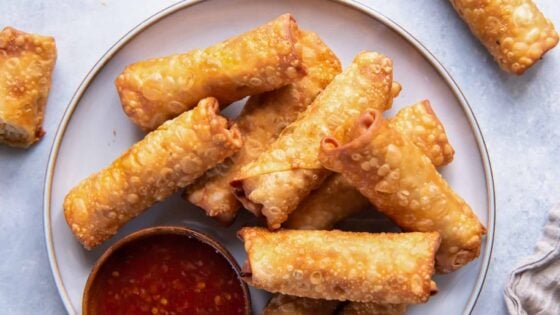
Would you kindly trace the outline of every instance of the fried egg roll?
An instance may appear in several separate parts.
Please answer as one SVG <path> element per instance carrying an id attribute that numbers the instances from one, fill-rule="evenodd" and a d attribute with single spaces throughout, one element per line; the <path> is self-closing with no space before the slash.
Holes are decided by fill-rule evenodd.
<path id="1" fill-rule="evenodd" d="M 519 75 L 523 73 L 535 63 L 542 58 L 545 53 L 557 45 L 559 39 L 552 23 L 545 17 L 532 0 L 487 0 L 483 1 L 477 0 L 451 0 L 452 5 L 469 27 L 473 34 L 480 40 L 503 70 Z"/>
<path id="2" fill-rule="evenodd" d="M 223 223 L 228 224 L 232 222 L 241 205 L 231 190 L 230 183 L 242 167 L 255 159 L 277 138 L 281 131 L 299 115 L 330 82 L 341 70 L 340 62 L 333 52 L 328 48 L 318 35 L 312 32 L 301 32 L 301 39 L 303 63 L 309 73 L 300 80 L 277 90 L 261 94 L 250 98 L 236 121 L 244 139 L 244 145 L 241 150 L 225 162 L 208 172 L 187 189 L 183 197 L 192 203 L 204 209 L 209 216 L 215 217 Z"/>
<path id="3" fill-rule="evenodd" d="M 335 300 L 328 300 L 314 299 L 278 294 L 271 298 L 261 313 L 261 315 L 327 315 L 334 314 L 340 302 Z"/>
<path id="4" fill-rule="evenodd" d="M 389 304 L 369 303 L 351 302 L 342 308 L 338 315 L 404 315 L 407 308 L 407 304 Z"/>
<path id="5" fill-rule="evenodd" d="M 302 77 L 306 72 L 302 64 L 301 46 L 298 42 L 300 32 L 294 18 L 289 14 L 285 14 L 272 21 L 248 32 L 204 49 L 196 49 L 186 53 L 142 61 L 128 66 L 115 82 L 125 112 L 133 122 L 146 131 L 153 130 L 164 122 L 195 106 L 200 99 L 210 96 L 216 97 L 223 106 L 249 95 L 254 95 L 277 89 Z"/>
<path id="6" fill-rule="evenodd" d="M 434 256 L 440 241 L 439 233 L 366 233 L 331 231 L 281 230 L 273 233 L 263 228 L 247 227 L 239 231 L 240 238 L 244 241 L 248 259 L 243 271 L 243 279 L 252 286 L 272 292 L 311 298 L 331 300 L 386 303 L 424 303 L 438 288 L 431 278 L 434 271 Z"/>
<path id="7" fill-rule="evenodd" d="M 15 147 L 26 148 L 40 139 L 44 134 L 42 127 L 44 112 L 51 84 L 52 75 L 57 55 L 54 38 L 26 33 L 7 26 L 0 33 L 0 142 Z"/>
<path id="8" fill-rule="evenodd" d="M 187 186 L 206 171 L 237 151 L 242 145 L 241 135 L 235 126 L 230 128 L 227 120 L 219 115 L 219 105 L 215 98 L 207 98 L 200 101 L 198 106 L 165 123 L 127 150 L 108 167 L 82 181 L 68 193 L 64 201 L 64 213 L 68 224 L 76 237 L 86 249 L 91 249 L 115 234 L 120 227 L 155 203 L 165 199 L 178 189 Z"/>
<path id="9" fill-rule="evenodd" d="M 365 209 L 370 205 L 368 200 L 339 174 L 333 174 L 317 189 L 308 196 L 289 217 L 287 221 L 283 226 L 287 228 L 300 229 L 331 229 L 336 223 Z M 455 151 L 449 142 L 443 125 L 434 112 L 428 100 L 424 100 L 420 102 L 402 109 L 389 121 L 389 125 L 406 137 L 424 153 L 436 167 L 446 165 L 452 161 Z"/>
<path id="10" fill-rule="evenodd" d="M 319 156 L 322 165 L 331 170 L 342 174 L 346 180 L 361 192 L 378 210 L 386 215 L 405 231 L 436 231 L 440 233 L 442 242 L 436 258 L 436 269 L 443 273 L 454 271 L 477 257 L 480 253 L 481 237 L 486 231 L 468 204 L 451 189 L 430 160 L 420 149 L 383 119 L 381 111 L 367 111 L 357 121 L 350 141 L 343 144 L 333 137 L 327 137 L 322 140 Z"/>
<path id="11" fill-rule="evenodd" d="M 336 77 L 302 114 L 297 120 L 286 127 L 276 141 L 271 144 L 256 160 L 243 167 L 236 179 L 232 182 L 236 195 L 246 208 L 256 214 L 266 216 L 268 228 L 277 229 L 285 221 L 301 200 L 307 196 L 311 190 L 316 189 L 330 173 L 321 166 L 317 158 L 320 140 L 326 135 L 331 134 L 348 119 L 358 117 L 360 113 L 369 108 L 384 110 L 390 108 L 393 99 L 400 90 L 400 86 L 392 81 L 392 60 L 382 55 L 371 51 L 358 54 L 348 68 Z"/>

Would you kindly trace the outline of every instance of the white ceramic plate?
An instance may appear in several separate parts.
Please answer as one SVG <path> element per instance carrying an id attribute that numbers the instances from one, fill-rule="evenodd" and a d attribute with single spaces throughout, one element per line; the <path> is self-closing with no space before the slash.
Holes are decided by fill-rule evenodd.
<path id="1" fill-rule="evenodd" d="M 176 196 L 154 207 L 127 225 L 112 239 L 94 251 L 86 252 L 74 238 L 64 219 L 62 205 L 65 194 L 82 179 L 106 166 L 132 144 L 142 138 L 142 134 L 123 114 L 113 81 L 126 65 L 139 60 L 207 46 L 243 32 L 287 12 L 293 13 L 302 28 L 317 31 L 336 53 L 346 66 L 360 50 L 372 50 L 384 53 L 394 59 L 395 77 L 403 86 L 403 91 L 396 101 L 392 112 L 421 99 L 428 98 L 445 125 L 450 139 L 456 150 L 456 157 L 452 164 L 444 169 L 443 173 L 454 189 L 470 203 L 480 219 L 488 228 L 488 235 L 483 243 L 481 257 L 459 271 L 449 275 L 435 277 L 441 291 L 426 304 L 411 307 L 408 314 L 452 314 L 469 313 L 473 308 L 484 281 L 490 257 L 494 230 L 494 192 L 490 164 L 483 139 L 473 114 L 456 84 L 434 57 L 413 38 L 396 24 L 371 9 L 358 4 L 340 1 L 281 1 L 217 0 L 208 2 L 185 1 L 158 13 L 135 28 L 108 51 L 88 75 L 76 93 L 60 125 L 51 154 L 46 178 L 44 208 L 45 235 L 52 271 L 62 299 L 69 313 L 80 313 L 82 291 L 91 267 L 104 250 L 112 243 L 135 230 L 154 225 L 186 225 L 209 233 L 224 243 L 240 263 L 245 256 L 241 243 L 234 234 L 241 225 L 257 222 L 249 214 L 242 214 L 233 227 L 224 229 L 206 217 L 201 210 L 185 203 Z M 269 297 L 263 291 L 252 290 L 253 309 L 257 314 Z M 235 115 L 243 104 L 238 102 L 226 110 L 227 114 Z M 353 229 L 362 229 L 366 224 L 355 221 L 345 224 Z"/>

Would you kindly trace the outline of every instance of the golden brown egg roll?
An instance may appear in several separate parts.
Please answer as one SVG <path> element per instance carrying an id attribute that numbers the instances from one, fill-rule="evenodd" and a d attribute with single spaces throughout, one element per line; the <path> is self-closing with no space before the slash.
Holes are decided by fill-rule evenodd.
<path id="1" fill-rule="evenodd" d="M 278 294 L 275 294 L 269 301 L 260 314 L 263 315 L 329 315 L 334 314 L 340 302 L 335 300 L 329 300 L 315 299 Z"/>
<path id="2" fill-rule="evenodd" d="M 299 115 L 330 82 L 341 70 L 340 62 L 333 52 L 328 48 L 318 35 L 312 32 L 302 32 L 300 40 L 302 47 L 302 58 L 308 74 L 300 80 L 277 90 L 261 94 L 250 98 L 236 121 L 244 139 L 244 145 L 241 150 L 225 162 L 208 172 L 185 191 L 184 198 L 206 211 L 209 216 L 215 217 L 220 221 L 226 224 L 231 223 L 241 205 L 231 190 L 230 183 L 242 167 L 255 159 L 277 138 L 281 131 Z"/>
<path id="3" fill-rule="evenodd" d="M 200 99 L 210 96 L 216 97 L 222 106 L 250 95 L 254 95 L 277 89 L 302 77 L 306 72 L 302 65 L 301 46 L 298 42 L 300 32 L 294 18 L 289 14 L 285 14 L 268 23 L 243 34 L 202 50 L 196 49 L 186 53 L 142 61 L 128 66 L 115 82 L 125 112 L 133 122 L 145 130 L 152 130 L 164 122 L 195 106 Z"/>
<path id="4" fill-rule="evenodd" d="M 333 174 L 317 189 L 301 202 L 297 209 L 291 213 L 288 219 L 283 226 L 287 228 L 298 229 L 330 229 L 338 222 L 361 211 L 370 205 L 368 200 L 339 174 Z M 436 167 L 448 164 L 453 160 L 454 150 L 449 141 L 442 123 L 434 112 L 428 100 L 424 100 L 413 105 L 403 108 L 389 121 L 389 125 L 413 142 L 431 161 Z"/>
<path id="5" fill-rule="evenodd" d="M 542 58 L 545 53 L 557 45 L 559 39 L 552 23 L 545 17 L 532 0 L 451 0 L 452 5 L 469 27 L 472 32 L 488 50 L 503 70 L 519 75 L 523 73 L 535 63 Z"/>
<path id="6" fill-rule="evenodd" d="M 353 132 L 355 136 L 349 142 L 342 144 L 332 136 L 322 140 L 319 156 L 322 165 L 331 170 L 342 174 L 344 178 L 362 193 L 378 210 L 386 215 L 405 231 L 438 231 L 442 238 L 442 243 L 436 257 L 436 269 L 443 273 L 454 271 L 477 257 L 480 253 L 481 237 L 486 231 L 468 204 L 451 189 L 430 160 L 418 147 L 392 127 L 382 116 L 381 111 L 367 111 L 357 121 Z"/>
<path id="7" fill-rule="evenodd" d="M 64 201 L 64 211 L 67 222 L 74 234 L 86 249 L 91 249 L 115 234 L 120 227 L 155 203 L 165 199 L 178 189 L 187 186 L 206 171 L 237 151 L 242 146 L 242 138 L 236 126 L 230 128 L 227 120 L 219 115 L 219 105 L 215 98 L 207 98 L 200 101 L 198 106 L 165 123 L 127 150 L 108 167 L 82 181 L 68 193 Z"/>
<path id="8" fill-rule="evenodd" d="M 240 238 L 244 241 L 247 254 L 247 261 L 243 268 L 243 279 L 252 286 L 272 292 L 311 298 L 331 300 L 386 303 L 424 303 L 437 289 L 435 282 L 431 280 L 434 270 L 434 257 L 440 242 L 439 233 L 364 233 L 336 231 L 282 230 L 271 232 L 263 228 L 247 227 L 239 231 Z"/>
<path id="9" fill-rule="evenodd" d="M 338 314 L 339 315 L 404 315 L 407 308 L 407 304 L 389 304 L 371 303 L 351 302 L 342 308 Z"/>
<path id="10" fill-rule="evenodd" d="M 372 52 L 361 52 L 346 70 L 335 78 L 296 121 L 287 126 L 276 141 L 271 144 L 256 160 L 243 167 L 236 179 L 232 183 L 236 195 L 246 208 L 257 215 L 265 215 L 269 228 L 277 229 L 310 191 L 318 187 L 330 172 L 321 167 L 317 157 L 320 139 L 333 132 L 348 119 L 358 117 L 360 113 L 369 108 L 385 110 L 391 107 L 393 97 L 400 91 L 400 86 L 392 81 L 392 60 L 382 55 Z"/>
<path id="11" fill-rule="evenodd" d="M 15 147 L 26 148 L 41 138 L 44 134 L 42 127 L 44 112 L 51 84 L 51 79 L 57 55 L 54 37 L 50 37 L 26 33 L 7 26 L 0 33 L 0 142 Z"/>

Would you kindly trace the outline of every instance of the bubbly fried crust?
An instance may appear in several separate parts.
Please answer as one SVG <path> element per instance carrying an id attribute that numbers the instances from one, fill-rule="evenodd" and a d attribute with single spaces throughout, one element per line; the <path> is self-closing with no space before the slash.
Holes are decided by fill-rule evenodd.
<path id="1" fill-rule="evenodd" d="M 559 39 L 552 23 L 545 17 L 532 0 L 451 0 L 452 5 L 474 34 L 486 47 L 502 69 L 508 72 L 520 75 L 542 58 L 545 53 L 557 45 Z"/>
<path id="2" fill-rule="evenodd" d="M 332 133 L 348 119 L 357 118 L 361 112 L 369 108 L 384 110 L 390 108 L 393 99 L 400 90 L 400 86 L 392 81 L 392 61 L 383 55 L 372 52 L 363 52 L 358 54 L 350 66 L 335 78 L 296 121 L 287 126 L 276 141 L 271 144 L 256 160 L 243 167 L 236 179 L 232 183 L 238 198 L 246 208 L 258 215 L 262 214 L 266 217 L 269 228 L 277 230 L 301 201 L 327 177 L 330 172 L 322 168 L 317 158 L 320 138 Z"/>
<path id="3" fill-rule="evenodd" d="M 330 229 L 338 222 L 364 209 L 370 205 L 368 200 L 339 174 L 333 174 L 317 189 L 304 199 L 295 211 L 290 214 L 289 218 L 283 226 L 287 228 L 300 229 Z M 392 127 L 406 137 L 424 153 L 436 167 L 450 163 L 453 158 L 454 150 L 448 140 L 444 127 L 432 109 L 428 100 L 424 100 L 413 105 L 401 109 L 389 122 Z"/>
<path id="4" fill-rule="evenodd" d="M 311 298 L 332 300 L 389 303 L 424 303 L 437 288 L 431 277 L 434 271 L 434 256 L 440 241 L 438 233 L 379 233 L 381 234 L 334 231 L 280 230 L 274 233 L 262 228 L 246 227 L 239 231 L 240 238 L 244 241 L 248 259 L 248 263 L 244 266 L 244 280 L 251 285 L 271 292 Z"/>
<path id="5" fill-rule="evenodd" d="M 287 295 L 275 294 L 269 301 L 260 314 L 263 315 L 325 315 L 334 314 L 340 302 L 333 300 L 312 299 L 308 298 L 291 296 Z"/>
<path id="6" fill-rule="evenodd" d="M 87 249 L 91 249 L 115 234 L 120 227 L 152 205 L 170 196 L 174 191 L 191 183 L 206 171 L 237 151 L 242 145 L 241 135 L 236 127 L 228 128 L 228 120 L 218 115 L 219 107 L 217 100 L 212 97 L 200 101 L 199 105 L 193 109 L 164 124 L 127 150 L 108 167 L 82 181 L 68 193 L 64 201 L 64 212 L 67 222 L 75 236 Z"/>
<path id="7" fill-rule="evenodd" d="M 342 308 L 338 315 L 404 315 L 407 308 L 407 304 L 389 304 L 369 303 L 351 302 Z"/>
<path id="8" fill-rule="evenodd" d="M 7 26 L 0 33 L 0 142 L 15 147 L 26 148 L 41 138 L 44 133 L 42 126 L 45 108 L 51 84 L 51 77 L 57 54 L 54 38 L 26 33 Z"/>
<path id="9" fill-rule="evenodd" d="M 380 111 L 368 111 L 358 119 L 354 128 L 357 132 L 355 138 L 342 145 L 333 137 L 323 138 L 319 155 L 320 162 L 328 169 L 340 173 L 372 203 L 381 212 L 385 214 L 404 230 L 413 231 L 438 231 L 442 238 L 442 243 L 436 258 L 436 269 L 443 273 L 454 271 L 477 257 L 480 253 L 481 237 L 486 231 L 468 204 L 456 194 L 438 172 L 428 157 L 409 140 L 392 127 L 383 118 Z"/>
<path id="10" fill-rule="evenodd" d="M 230 183 L 242 167 L 257 158 L 278 136 L 283 129 L 297 117 L 330 82 L 342 70 L 339 60 L 320 38 L 317 34 L 310 32 L 302 32 L 299 42 L 301 43 L 303 63 L 307 70 L 308 74 L 300 80 L 277 90 L 251 97 L 248 101 L 236 122 L 244 138 L 244 145 L 241 150 L 225 162 L 208 172 L 185 191 L 183 198 L 204 209 L 209 216 L 215 217 L 224 224 L 231 223 L 241 205 L 231 190 Z"/>
<path id="11" fill-rule="evenodd" d="M 200 99 L 210 96 L 216 97 L 223 106 L 249 95 L 254 95 L 277 89 L 298 79 L 305 75 L 305 70 L 302 65 L 301 46 L 298 42 L 299 30 L 294 18 L 287 13 L 272 21 L 248 32 L 202 50 L 196 49 L 187 53 L 142 61 L 129 66 L 117 78 L 115 83 L 125 112 L 133 122 L 145 130 L 153 130 L 164 122 L 195 106 Z"/>

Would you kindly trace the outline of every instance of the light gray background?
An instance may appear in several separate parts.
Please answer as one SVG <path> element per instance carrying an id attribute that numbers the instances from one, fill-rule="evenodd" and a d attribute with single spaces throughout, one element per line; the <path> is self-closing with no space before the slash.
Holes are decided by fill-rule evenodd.
<path id="1" fill-rule="evenodd" d="M 556 202 L 560 202 L 560 132 L 560 47 L 554 50 L 540 63 L 520 78 L 501 72 L 486 51 L 473 37 L 456 15 L 446 0 L 370 0 L 361 1 L 397 22 L 423 43 L 443 64 L 462 89 L 471 105 L 483 131 L 489 150 L 494 171 L 497 196 L 497 224 L 494 251 L 488 277 L 474 314 L 506 314 L 502 296 L 503 288 L 509 272 L 521 258 L 531 253 L 534 244 L 539 238 L 549 208 Z M 30 32 L 53 35 L 57 40 L 58 58 L 44 124 L 47 134 L 40 142 L 27 151 L 0 147 L 0 308 L 4 314 L 62 314 L 64 310 L 51 275 L 47 257 L 42 224 L 42 199 L 44 178 L 48 157 L 57 126 L 72 95 L 88 71 L 108 48 L 130 29 L 154 13 L 176 2 L 172 0 L 98 0 L 76 1 L 0 0 L 0 28 L 9 25 Z M 555 0 L 535 0 L 540 9 L 560 28 L 560 4 Z"/>

